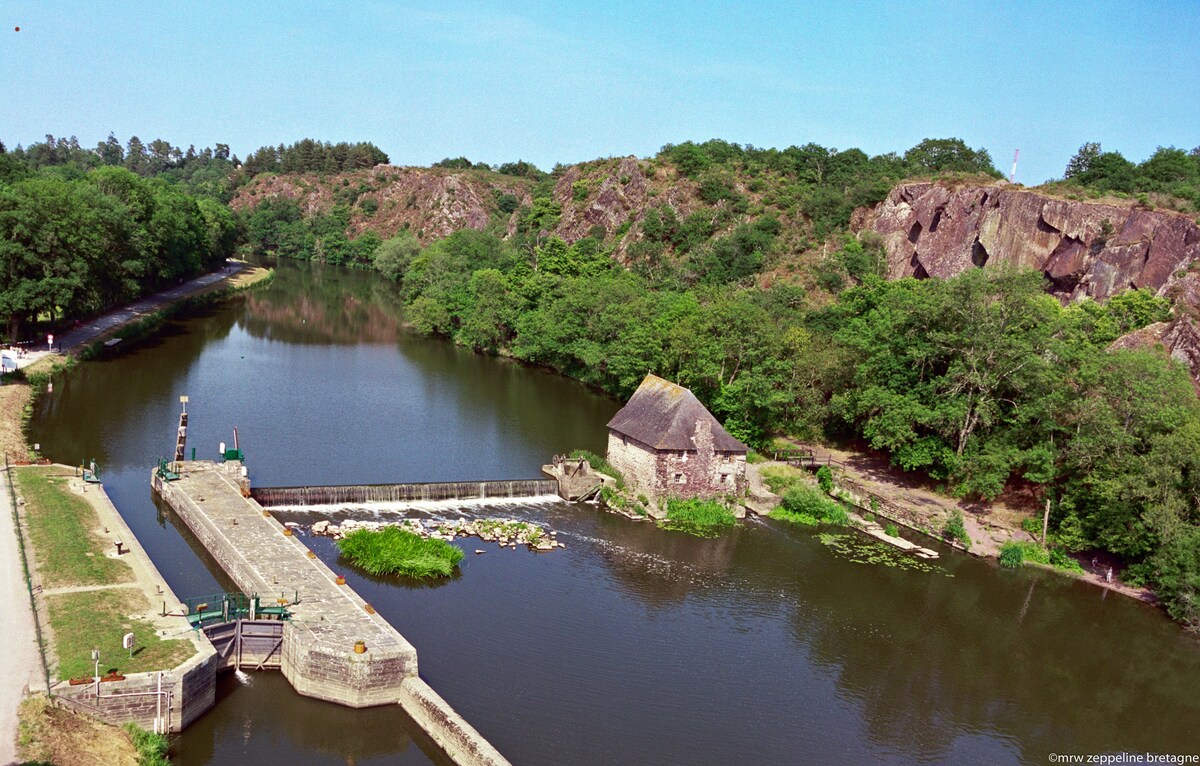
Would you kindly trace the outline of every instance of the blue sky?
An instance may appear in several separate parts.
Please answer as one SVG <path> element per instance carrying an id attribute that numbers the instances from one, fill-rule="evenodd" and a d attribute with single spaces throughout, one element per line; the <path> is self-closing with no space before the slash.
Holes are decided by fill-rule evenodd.
<path id="1" fill-rule="evenodd" d="M 6 0 L 0 7 L 0 137 L 9 146 L 74 133 L 88 147 L 109 135 L 164 138 L 179 146 L 228 143 L 240 157 L 260 146 L 304 139 L 374 141 L 398 164 L 426 164 L 451 155 L 494 163 L 522 158 L 543 167 L 606 156 L 652 155 L 665 143 L 713 138 L 779 148 L 812 141 L 826 146 L 900 153 L 925 137 L 957 137 L 990 151 L 997 166 L 1007 174 L 1015 147 L 1022 149 L 1018 180 L 1033 184 L 1061 174 L 1069 157 L 1087 140 L 1140 162 L 1159 145 L 1200 146 L 1200 2 L 934 2 L 714 3 L 698 1 L 475 3 L 434 2 L 290 3 L 118 3 Z"/>

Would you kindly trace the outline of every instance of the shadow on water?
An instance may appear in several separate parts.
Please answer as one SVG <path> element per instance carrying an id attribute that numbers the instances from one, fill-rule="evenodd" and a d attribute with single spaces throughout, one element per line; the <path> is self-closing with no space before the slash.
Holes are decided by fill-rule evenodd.
<path id="1" fill-rule="evenodd" d="M 190 727 L 185 738 L 177 741 L 172 753 L 172 762 L 181 766 L 241 763 L 274 763 L 313 766 L 328 764 L 431 764 L 447 766 L 452 763 L 397 704 L 357 710 L 297 695 L 279 672 L 263 671 L 251 673 L 228 673 L 220 675 L 217 688 L 217 707 Z"/>

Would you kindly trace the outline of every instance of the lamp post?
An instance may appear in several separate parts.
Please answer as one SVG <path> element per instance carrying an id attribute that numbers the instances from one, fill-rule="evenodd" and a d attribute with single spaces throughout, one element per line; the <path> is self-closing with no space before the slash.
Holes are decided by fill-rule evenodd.
<path id="1" fill-rule="evenodd" d="M 94 648 L 91 653 L 92 661 L 93 659 L 95 665 L 94 674 L 94 681 L 96 688 L 96 694 L 99 698 L 99 688 L 100 678 L 98 669 L 100 658 L 100 654 L 98 648 Z"/>

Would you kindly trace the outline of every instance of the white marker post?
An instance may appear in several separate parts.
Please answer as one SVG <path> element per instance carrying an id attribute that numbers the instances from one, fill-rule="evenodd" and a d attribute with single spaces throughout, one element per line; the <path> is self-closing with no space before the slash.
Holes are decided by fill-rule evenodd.
<path id="1" fill-rule="evenodd" d="M 54 334 L 47 334 L 48 351 L 53 352 L 54 338 Z"/>
<path id="2" fill-rule="evenodd" d="M 122 646 L 129 651 L 129 657 L 132 659 L 134 644 L 135 645 L 135 633 L 128 633 L 123 636 Z"/>

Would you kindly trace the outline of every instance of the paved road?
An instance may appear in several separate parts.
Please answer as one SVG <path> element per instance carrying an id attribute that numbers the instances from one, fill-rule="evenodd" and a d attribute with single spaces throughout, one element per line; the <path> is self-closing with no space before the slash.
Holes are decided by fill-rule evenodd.
<path id="1" fill-rule="evenodd" d="M 42 686 L 34 623 L 20 559 L 8 486 L 8 478 L 0 465 L 0 624 L 3 628 L 4 655 L 6 671 L 0 675 L 0 764 L 10 764 L 16 761 L 17 710 L 26 686 Z"/>
<path id="2" fill-rule="evenodd" d="M 230 262 L 229 270 L 216 272 L 196 278 L 174 288 L 152 295 L 123 308 L 95 318 L 55 340 L 56 347 L 61 351 L 68 351 L 91 342 L 106 332 L 124 323 L 154 312 L 164 306 L 199 292 L 222 280 L 230 278 L 247 266 L 241 262 Z"/>

